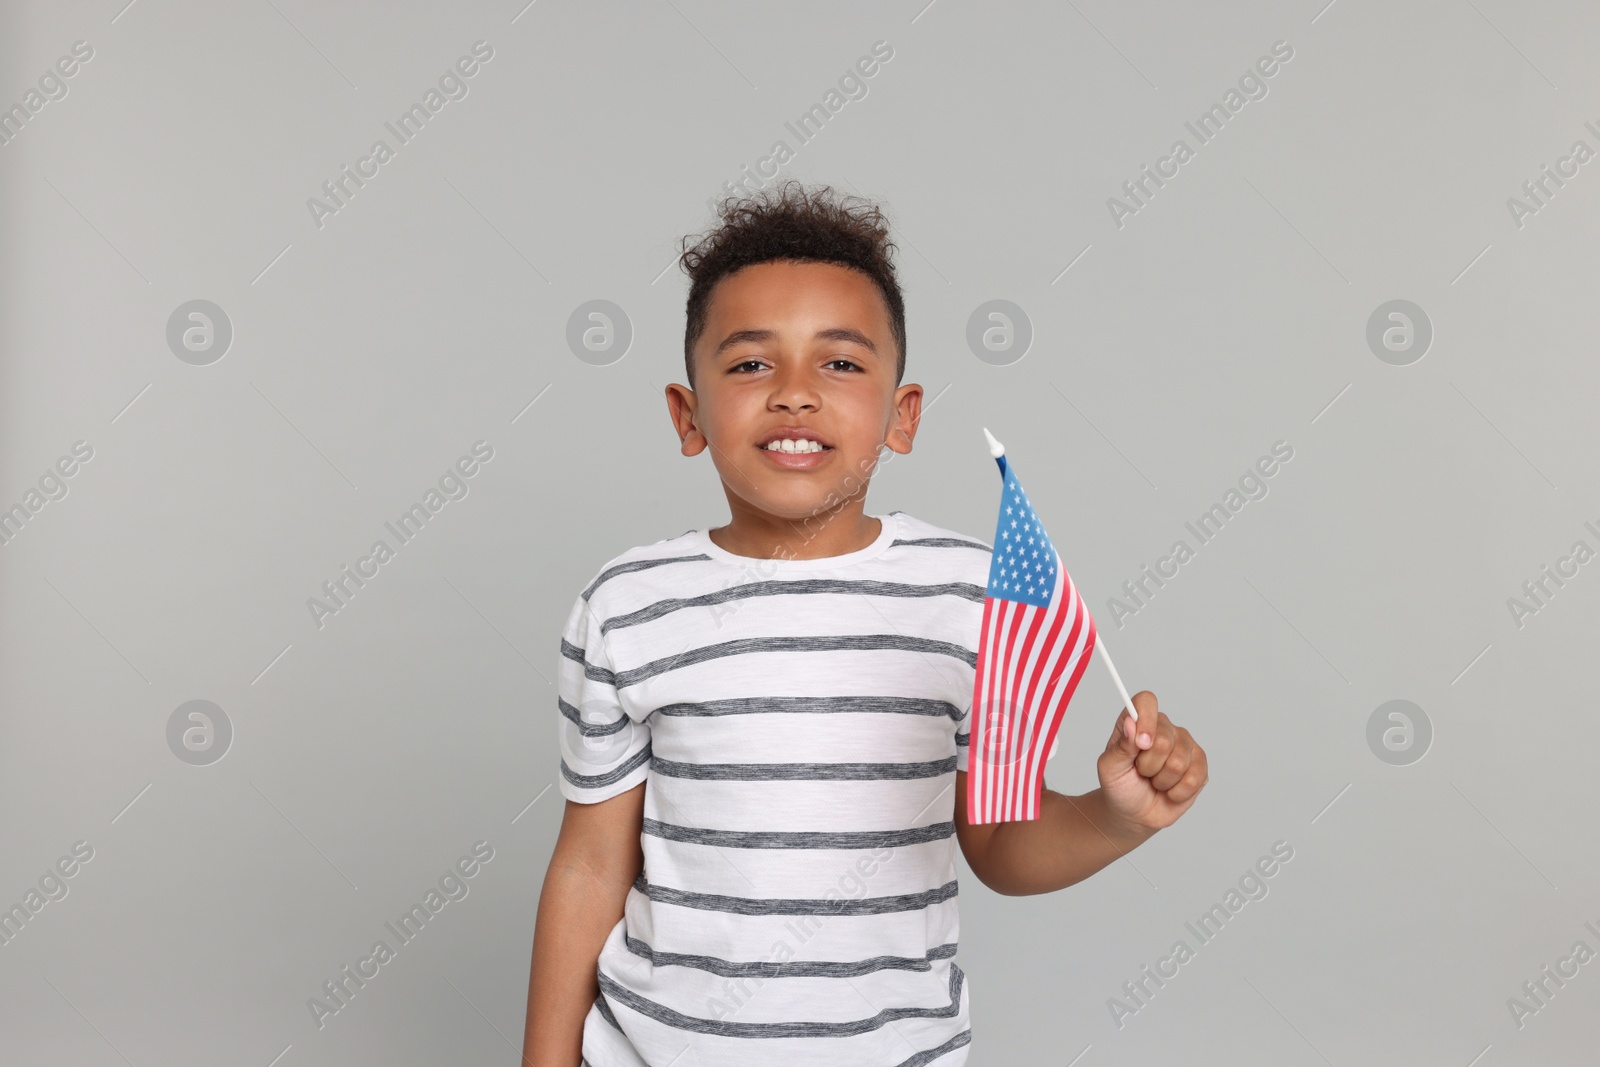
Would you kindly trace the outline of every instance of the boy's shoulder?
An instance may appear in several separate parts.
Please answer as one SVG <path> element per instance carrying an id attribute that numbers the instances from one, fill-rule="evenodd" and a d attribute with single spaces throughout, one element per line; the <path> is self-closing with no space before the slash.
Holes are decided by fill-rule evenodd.
<path id="1" fill-rule="evenodd" d="M 591 602 L 600 587 L 619 575 L 645 570 L 667 563 L 710 558 L 698 549 L 695 539 L 698 530 L 691 529 L 677 535 L 626 549 L 607 560 L 587 580 L 578 596 Z"/>
<path id="2" fill-rule="evenodd" d="M 965 532 L 943 527 L 901 511 L 889 512 L 898 524 L 892 549 L 900 549 L 887 557 L 900 567 L 924 573 L 936 580 L 958 579 L 986 586 L 992 558 L 992 544 Z"/>
<path id="3" fill-rule="evenodd" d="M 959 531 L 938 526 L 901 510 L 888 513 L 897 517 L 898 527 L 896 542 L 921 547 L 938 547 L 963 548 L 979 551 L 986 556 L 992 552 L 992 545 L 981 538 Z"/>

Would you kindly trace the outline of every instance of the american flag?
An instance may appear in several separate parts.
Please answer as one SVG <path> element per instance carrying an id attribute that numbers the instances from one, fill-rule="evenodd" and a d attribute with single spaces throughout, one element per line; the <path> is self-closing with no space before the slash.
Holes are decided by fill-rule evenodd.
<path id="1" fill-rule="evenodd" d="M 967 785 L 967 819 L 970 825 L 1038 819 L 1047 754 L 1097 640 L 1094 622 L 1008 462 L 991 435 L 990 442 L 1003 477 L 1003 489 L 982 618 L 972 705 Z"/>

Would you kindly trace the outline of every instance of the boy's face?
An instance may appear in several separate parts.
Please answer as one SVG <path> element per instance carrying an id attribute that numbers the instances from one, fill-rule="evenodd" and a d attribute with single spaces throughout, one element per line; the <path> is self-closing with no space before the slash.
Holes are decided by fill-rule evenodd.
<path id="1" fill-rule="evenodd" d="M 696 389 L 672 383 L 665 390 L 684 455 L 694 455 L 709 446 L 735 515 L 800 521 L 860 500 L 883 447 L 909 454 L 920 415 L 921 385 L 895 386 L 897 352 L 886 306 L 874 282 L 864 273 L 831 263 L 776 261 L 748 266 L 722 279 L 711 292 L 705 328 L 693 349 Z M 776 429 L 802 426 L 825 450 L 809 455 L 767 451 L 761 447 Z"/>

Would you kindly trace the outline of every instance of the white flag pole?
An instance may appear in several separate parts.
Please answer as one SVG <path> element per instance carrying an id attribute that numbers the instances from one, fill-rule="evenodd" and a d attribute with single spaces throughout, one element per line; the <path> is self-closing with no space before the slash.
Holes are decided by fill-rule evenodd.
<path id="1" fill-rule="evenodd" d="M 1109 673 L 1120 696 L 1124 701 L 1131 718 L 1137 727 L 1138 714 L 1133 702 L 1111 659 L 1097 627 L 1096 634 L 1096 648 Z"/>
<path id="2" fill-rule="evenodd" d="M 1096 648 L 1102 661 L 1111 675 L 1112 680 L 1129 713 L 1130 718 L 1137 724 L 1139 716 L 1131 698 L 1111 658 L 1096 627 Z M 1004 446 L 984 427 L 984 432 L 991 456 L 997 459 L 1004 454 Z"/>

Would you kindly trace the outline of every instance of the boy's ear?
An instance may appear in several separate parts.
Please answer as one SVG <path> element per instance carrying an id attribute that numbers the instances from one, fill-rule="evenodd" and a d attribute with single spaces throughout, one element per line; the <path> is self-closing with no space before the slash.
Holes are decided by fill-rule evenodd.
<path id="1" fill-rule="evenodd" d="M 695 425 L 698 396 L 687 387 L 677 383 L 671 383 L 664 390 L 676 434 L 680 439 L 680 446 L 683 456 L 693 456 L 704 450 L 710 443 Z"/>
<path id="2" fill-rule="evenodd" d="M 913 440 L 920 421 L 923 390 L 919 384 L 912 383 L 900 387 L 895 394 L 895 407 L 885 445 L 897 453 L 906 454 L 911 453 Z"/>

